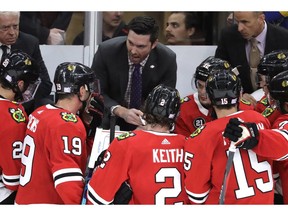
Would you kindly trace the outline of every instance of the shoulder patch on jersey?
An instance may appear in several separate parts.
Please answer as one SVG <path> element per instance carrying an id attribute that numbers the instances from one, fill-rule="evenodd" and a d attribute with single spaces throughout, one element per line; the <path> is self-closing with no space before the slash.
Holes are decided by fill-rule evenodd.
<path id="1" fill-rule="evenodd" d="M 244 104 L 249 105 L 251 105 L 251 102 L 248 101 L 242 98 L 240 101 Z"/>
<path id="2" fill-rule="evenodd" d="M 199 135 L 205 127 L 205 125 L 203 125 L 199 127 L 189 136 L 192 138 L 193 138 Z"/>
<path id="3" fill-rule="evenodd" d="M 26 121 L 26 120 L 25 116 L 23 112 L 20 108 L 14 109 L 16 108 L 9 108 L 9 112 L 11 113 L 12 119 L 18 123 L 21 123 Z"/>
<path id="4" fill-rule="evenodd" d="M 185 102 L 190 101 L 190 98 L 186 96 L 186 97 L 180 99 L 180 103 L 184 103 Z"/>
<path id="5" fill-rule="evenodd" d="M 78 121 L 76 115 L 72 113 L 62 112 L 60 114 L 62 119 L 67 122 L 72 122 L 76 123 Z"/>
<path id="6" fill-rule="evenodd" d="M 202 117 L 198 117 L 193 120 L 193 125 L 195 128 L 199 128 L 200 127 L 206 123 L 205 119 Z"/>
<path id="7" fill-rule="evenodd" d="M 265 109 L 262 113 L 263 116 L 266 117 L 270 116 L 274 111 L 274 109 L 270 107 L 269 107 L 265 108 Z"/>
<path id="8" fill-rule="evenodd" d="M 136 134 L 131 131 L 127 131 L 129 132 L 125 132 L 121 134 L 117 137 L 117 140 L 120 141 L 128 138 L 131 137 L 135 136 Z"/>
<path id="9" fill-rule="evenodd" d="M 264 98 L 259 102 L 265 106 L 268 106 L 268 99 L 266 97 Z"/>

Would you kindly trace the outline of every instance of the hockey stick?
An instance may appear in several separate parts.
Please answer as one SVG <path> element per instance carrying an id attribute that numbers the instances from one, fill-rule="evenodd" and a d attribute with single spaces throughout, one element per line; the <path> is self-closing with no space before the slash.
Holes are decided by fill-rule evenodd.
<path id="1" fill-rule="evenodd" d="M 229 149 L 228 157 L 225 170 L 223 182 L 221 188 L 219 199 L 219 204 L 224 204 L 225 198 L 226 193 L 227 185 L 229 178 L 230 173 L 232 164 L 233 162 L 234 155 L 236 151 L 236 147 L 234 142 L 231 141 L 231 143 Z"/>
<path id="2" fill-rule="evenodd" d="M 112 142 L 115 137 L 115 130 L 116 120 L 116 116 L 112 115 L 110 117 L 110 143 L 112 143 Z"/>
<path id="3" fill-rule="evenodd" d="M 92 176 L 95 166 L 96 161 L 92 159 L 99 157 L 98 156 L 98 154 L 97 147 L 99 146 L 94 145 L 94 142 L 93 144 L 89 161 L 87 168 L 88 168 L 87 174 L 85 178 L 85 184 L 84 189 L 82 195 L 81 201 L 81 205 L 86 205 L 87 199 L 87 195 L 88 183 L 90 180 Z M 97 133 L 97 128 L 96 130 L 95 137 Z"/>

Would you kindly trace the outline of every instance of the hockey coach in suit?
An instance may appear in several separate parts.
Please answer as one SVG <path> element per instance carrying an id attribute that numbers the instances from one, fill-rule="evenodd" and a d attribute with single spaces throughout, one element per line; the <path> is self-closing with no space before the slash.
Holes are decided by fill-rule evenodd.
<path id="1" fill-rule="evenodd" d="M 126 131 L 134 129 L 142 124 L 140 118 L 143 114 L 139 107 L 132 105 L 133 102 L 131 93 L 134 91 L 132 74 L 137 65 L 140 67 L 141 81 L 142 85 L 141 94 L 138 98 L 143 102 L 154 87 L 161 83 L 171 87 L 175 88 L 176 84 L 177 69 L 176 54 L 170 49 L 164 45 L 158 42 L 159 27 L 156 22 L 152 17 L 144 16 L 140 16 L 132 19 L 128 25 L 128 36 L 118 37 L 108 40 L 100 44 L 96 53 L 91 67 L 95 72 L 100 80 L 101 87 L 104 98 L 105 110 L 105 116 L 103 120 L 103 128 L 109 129 L 109 117 L 115 115 L 117 118 L 116 124 L 120 126 L 120 129 Z"/>

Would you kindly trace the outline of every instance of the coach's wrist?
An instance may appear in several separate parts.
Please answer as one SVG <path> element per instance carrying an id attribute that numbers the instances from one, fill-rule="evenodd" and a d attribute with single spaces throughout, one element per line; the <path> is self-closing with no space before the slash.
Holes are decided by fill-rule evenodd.
<path id="1" fill-rule="evenodd" d="M 112 106 L 111 109 L 111 116 L 116 116 L 115 112 L 117 108 L 121 107 L 121 105 L 115 105 L 117 106 Z"/>

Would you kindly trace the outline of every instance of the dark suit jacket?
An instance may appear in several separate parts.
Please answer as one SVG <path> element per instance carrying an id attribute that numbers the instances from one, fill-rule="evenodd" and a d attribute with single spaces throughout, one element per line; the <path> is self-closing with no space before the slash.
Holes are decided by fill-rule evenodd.
<path id="1" fill-rule="evenodd" d="M 40 44 L 47 44 L 47 40 L 50 33 L 50 29 L 55 28 L 61 29 L 65 31 L 66 31 L 70 23 L 73 13 L 74 12 L 55 12 L 57 11 L 50 12 L 44 11 L 46 12 L 21 12 L 20 17 L 20 26 L 19 24 L 20 31 L 30 34 L 38 38 Z"/>
<path id="2" fill-rule="evenodd" d="M 238 68 L 244 92 L 247 93 L 252 93 L 253 91 L 250 76 L 250 69 L 249 64 L 247 60 L 245 48 L 245 44 L 247 40 L 243 38 L 237 29 L 237 25 L 226 28 L 222 30 L 220 39 L 219 43 L 215 53 L 215 57 L 223 59 L 228 61 L 233 67 L 242 66 Z M 266 43 L 264 53 L 264 55 L 269 53 L 275 50 L 284 49 L 288 49 L 288 30 L 281 27 L 275 26 L 271 24 L 267 23 L 267 28 Z"/>
<path id="3" fill-rule="evenodd" d="M 100 81 L 102 92 L 104 99 L 106 111 L 109 115 L 111 107 L 119 104 L 125 106 L 124 96 L 127 87 L 129 66 L 128 63 L 128 53 L 126 45 L 126 36 L 121 36 L 106 41 L 100 44 L 96 53 L 94 56 L 93 62 L 91 67 L 95 72 Z M 144 101 L 155 86 L 161 83 L 175 88 L 176 84 L 177 71 L 176 54 L 164 45 L 158 42 L 158 45 L 152 50 L 146 63 L 142 71 L 142 101 Z M 124 127 L 123 130 L 127 130 Z"/>
<path id="4" fill-rule="evenodd" d="M 24 105 L 25 109 L 28 114 L 35 108 L 43 104 L 43 98 L 48 98 L 51 92 L 52 88 L 52 83 L 50 79 L 48 71 L 42 57 L 39 45 L 38 39 L 35 37 L 31 35 L 21 32 L 19 32 L 19 35 L 17 40 L 15 44 L 11 45 L 11 49 L 14 50 L 16 49 L 21 50 L 29 55 L 36 60 L 37 63 L 40 68 L 40 74 L 39 74 L 41 81 L 41 83 L 35 96 L 35 104 L 29 104 Z"/>

